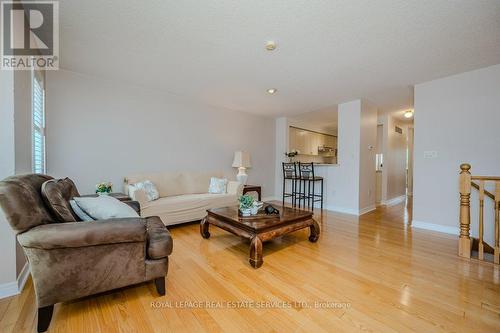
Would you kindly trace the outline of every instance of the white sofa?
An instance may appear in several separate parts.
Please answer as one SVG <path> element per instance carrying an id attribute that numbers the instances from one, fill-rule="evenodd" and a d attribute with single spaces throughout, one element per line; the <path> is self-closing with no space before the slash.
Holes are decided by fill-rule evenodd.
<path id="1" fill-rule="evenodd" d="M 224 178 L 221 172 L 165 172 L 130 176 L 126 177 L 124 181 L 124 191 L 131 196 L 132 199 L 140 203 L 142 217 L 159 216 L 165 225 L 170 225 L 199 220 L 206 216 L 206 210 L 213 208 L 236 205 L 243 189 L 243 185 L 236 181 L 228 181 L 227 193 L 223 194 L 212 194 L 208 193 L 208 189 L 211 177 Z M 144 180 L 148 180 L 155 184 L 159 192 L 160 199 L 148 202 L 146 194 L 143 190 L 137 190 L 130 194 L 128 186 Z"/>

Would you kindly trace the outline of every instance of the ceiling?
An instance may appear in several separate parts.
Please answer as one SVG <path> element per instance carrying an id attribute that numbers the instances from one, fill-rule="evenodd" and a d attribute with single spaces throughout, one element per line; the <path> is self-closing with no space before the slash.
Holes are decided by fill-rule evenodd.
<path id="1" fill-rule="evenodd" d="M 90 75 L 112 79 L 179 95 L 208 105 L 272 116 L 291 115 L 322 109 L 358 98 L 365 98 L 386 112 L 411 108 L 411 85 L 449 75 L 500 63 L 500 1 L 438 0 L 363 0 L 322 1 L 304 0 L 236 0 L 129 1 L 121 0 L 60 0 L 61 68 Z M 265 51 L 266 40 L 275 40 L 278 46 L 274 52 Z M 265 92 L 269 88 L 277 88 L 278 92 L 272 96 Z"/>

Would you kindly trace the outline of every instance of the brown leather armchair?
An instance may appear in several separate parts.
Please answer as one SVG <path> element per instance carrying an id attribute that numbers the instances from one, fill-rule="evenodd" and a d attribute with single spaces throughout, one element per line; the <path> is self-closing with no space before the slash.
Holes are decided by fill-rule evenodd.
<path id="1" fill-rule="evenodd" d="M 140 218 L 125 218 L 86 222 L 64 222 L 56 217 L 51 203 L 43 200 L 41 193 L 42 185 L 48 181 L 53 180 L 51 176 L 30 174 L 10 177 L 0 181 L 0 205 L 26 254 L 28 259 L 36 295 L 38 310 L 38 332 L 46 331 L 50 323 L 54 304 L 154 279 L 159 295 L 165 295 L 165 278 L 168 268 L 168 257 L 172 251 L 172 239 L 168 231 L 158 217 Z M 61 196 L 63 204 L 67 193 L 77 193 L 76 188 L 69 191 L 63 191 Z"/>

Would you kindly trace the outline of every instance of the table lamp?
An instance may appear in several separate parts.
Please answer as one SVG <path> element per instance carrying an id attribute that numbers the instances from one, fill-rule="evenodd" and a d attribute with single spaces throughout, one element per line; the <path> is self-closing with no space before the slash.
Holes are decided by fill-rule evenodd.
<path id="1" fill-rule="evenodd" d="M 234 159 L 233 162 L 232 167 L 238 168 L 238 173 L 236 177 L 239 182 L 243 184 L 246 184 L 248 176 L 246 173 L 246 168 L 247 168 L 251 167 L 250 156 L 251 155 L 247 152 L 243 151 L 236 151 L 234 155 Z"/>

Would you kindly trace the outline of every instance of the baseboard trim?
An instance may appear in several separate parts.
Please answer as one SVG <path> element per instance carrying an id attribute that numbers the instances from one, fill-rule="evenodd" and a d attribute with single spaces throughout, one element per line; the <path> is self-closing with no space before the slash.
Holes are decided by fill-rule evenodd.
<path id="1" fill-rule="evenodd" d="M 18 277 L 17 281 L 19 293 L 21 293 L 26 283 L 28 278 L 30 275 L 29 263 L 27 262 L 26 262 Z"/>
<path id="2" fill-rule="evenodd" d="M 375 210 L 376 209 L 376 205 L 374 204 L 372 205 L 371 205 L 367 207 L 360 209 L 359 214 L 359 215 L 363 215 Z"/>
<path id="3" fill-rule="evenodd" d="M 18 284 L 16 280 L 12 282 L 0 284 L 0 299 L 12 296 L 19 294 Z"/>
<path id="4" fill-rule="evenodd" d="M 416 220 L 412 220 L 411 224 L 412 228 L 415 228 L 428 230 L 440 232 L 459 236 L 459 228 L 457 227 L 445 226 Z"/>
<path id="5" fill-rule="evenodd" d="M 339 213 L 352 215 L 359 216 L 359 211 L 357 211 L 353 209 L 337 206 L 336 206 L 329 205 L 324 207 L 326 210 Z"/>
<path id="6" fill-rule="evenodd" d="M 382 204 L 382 205 L 391 206 L 398 204 L 406 200 L 406 195 L 402 195 L 402 196 L 397 197 L 387 200 L 383 201 Z"/>
<path id="7" fill-rule="evenodd" d="M 21 293 L 23 289 L 30 274 L 29 266 L 27 262 L 19 274 L 19 275 L 16 281 L 0 284 L 0 299 L 9 297 L 17 295 Z"/>
<path id="8" fill-rule="evenodd" d="M 325 210 L 339 213 L 357 216 L 363 215 L 376 209 L 376 205 L 374 204 L 369 206 L 359 210 L 359 211 L 354 209 L 338 206 L 328 205 L 324 205 Z M 270 201 L 277 200 L 281 201 L 282 199 L 283 198 L 271 197 L 265 197 L 261 200 L 264 201 Z M 315 210 L 316 209 L 320 209 L 321 207 L 320 203 L 316 202 L 314 205 Z M 291 199 L 289 198 L 285 198 L 285 203 L 290 203 L 291 205 Z"/>

